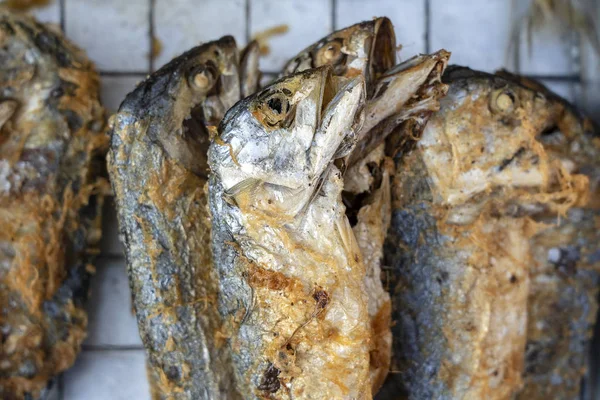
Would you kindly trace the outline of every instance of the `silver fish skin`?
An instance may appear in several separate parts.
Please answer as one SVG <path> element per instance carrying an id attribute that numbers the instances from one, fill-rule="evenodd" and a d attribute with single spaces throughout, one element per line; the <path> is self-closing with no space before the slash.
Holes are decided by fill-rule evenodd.
<path id="1" fill-rule="evenodd" d="M 121 238 L 125 248 L 128 271 L 139 330 L 148 355 L 155 397 L 169 399 L 242 399 L 236 388 L 228 349 L 224 345 L 221 316 L 216 308 L 220 282 L 212 263 L 210 218 L 205 190 L 208 174 L 207 154 L 211 126 L 218 125 L 225 112 L 242 96 L 242 77 L 257 73 L 245 70 L 254 64 L 241 61 L 234 38 L 228 36 L 196 47 L 176 58 L 149 77 L 127 96 L 113 120 L 108 166 L 115 195 Z"/>
<path id="2" fill-rule="evenodd" d="M 277 81 L 260 92 L 236 104 L 227 114 L 209 151 L 209 162 L 212 171 L 209 185 L 210 207 L 213 218 L 213 254 L 221 281 L 219 308 L 222 318 L 229 321 L 228 345 L 231 350 L 238 387 L 244 398 L 300 399 L 317 398 L 344 399 L 371 399 L 369 376 L 369 343 L 370 335 L 366 293 L 363 281 L 365 270 L 340 197 L 343 181 L 333 161 L 346 155 L 361 119 L 360 110 L 364 101 L 364 81 L 359 77 L 339 87 L 327 66 L 295 74 Z"/>
<path id="3" fill-rule="evenodd" d="M 441 76 L 447 65 L 450 54 L 443 50 L 433 54 L 416 56 L 393 67 L 396 58 L 395 35 L 391 22 L 386 18 L 379 18 L 374 20 L 353 25 L 336 32 L 310 46 L 286 65 L 280 76 L 307 69 L 315 65 L 331 65 L 335 73 L 342 81 L 350 76 L 363 75 L 367 83 L 367 99 L 365 107 L 365 120 L 358 134 L 356 146 L 343 162 L 351 167 L 344 174 L 344 202 L 366 266 L 365 284 L 368 289 L 369 301 L 368 307 L 371 320 L 372 335 L 370 357 L 372 390 L 375 394 L 385 380 L 391 361 L 391 308 L 389 296 L 382 283 L 381 276 L 381 264 L 384 240 L 389 224 L 390 205 L 389 182 L 392 164 L 384 151 L 384 139 L 402 123 L 411 119 L 425 120 L 440 107 L 438 100 L 448 88 L 441 81 Z"/>
<path id="4" fill-rule="evenodd" d="M 600 278 L 600 129 L 566 101 L 550 91 L 538 82 L 502 71 L 500 75 L 532 89 L 548 100 L 553 123 L 539 138 L 550 157 L 569 173 L 585 174 L 589 181 L 588 201 L 570 209 L 561 219 L 552 214 L 541 213 L 534 218 L 545 225 L 531 240 L 532 262 L 530 269 L 530 292 L 528 302 L 528 323 L 524 378 L 524 388 L 518 393 L 517 399 L 578 399 L 582 388 L 581 381 L 591 361 L 590 340 L 597 315 Z"/>
<path id="5" fill-rule="evenodd" d="M 34 18 L 0 9 L 0 216 L 0 333 L 0 398 L 9 400 L 46 398 L 50 386 L 60 374 L 73 365 L 86 335 L 87 319 L 85 304 L 101 233 L 101 213 L 104 196 L 109 190 L 104 174 L 103 160 L 107 147 L 105 131 L 105 112 L 99 101 L 99 75 L 84 53 L 65 38 L 60 32 L 38 22 Z"/>
<path id="6" fill-rule="evenodd" d="M 385 248 L 385 263 L 390 266 L 390 287 L 393 305 L 395 369 L 399 372 L 390 376 L 378 398 L 439 399 L 509 399 L 522 387 L 527 330 L 527 308 L 530 289 L 529 269 L 532 261 L 530 239 L 538 232 L 539 226 L 532 217 L 541 210 L 556 214 L 564 212 L 584 199 L 588 181 L 584 176 L 568 173 L 552 160 L 538 139 L 539 135 L 553 124 L 550 101 L 532 90 L 504 78 L 451 66 L 443 80 L 450 85 L 448 95 L 442 99 L 440 109 L 425 126 L 412 125 L 393 134 L 406 137 L 414 136 L 414 128 L 423 129 L 422 136 L 413 147 L 396 154 L 396 168 L 392 189 L 392 221 Z M 401 143 L 399 139 L 390 137 L 390 142 Z"/>

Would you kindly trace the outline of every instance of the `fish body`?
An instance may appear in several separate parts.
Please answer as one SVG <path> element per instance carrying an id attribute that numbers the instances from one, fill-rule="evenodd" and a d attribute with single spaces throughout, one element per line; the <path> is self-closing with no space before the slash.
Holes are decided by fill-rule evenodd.
<path id="1" fill-rule="evenodd" d="M 368 310 L 371 322 L 370 374 L 373 394 L 378 391 L 386 377 L 391 363 L 392 344 L 391 325 L 391 305 L 389 295 L 383 286 L 381 276 L 383 245 L 389 224 L 391 210 L 390 177 L 393 170 L 391 159 L 385 155 L 384 139 L 395 129 L 407 120 L 416 119 L 423 121 L 439 108 L 438 99 L 445 94 L 446 86 L 441 83 L 441 76 L 447 64 L 450 53 L 443 50 L 433 54 L 416 56 L 398 65 L 394 65 L 396 58 L 395 34 L 390 21 L 386 18 L 378 18 L 342 29 L 327 36 L 310 46 L 288 62 L 280 76 L 322 65 L 331 65 L 336 76 L 343 80 L 353 76 L 362 75 L 367 83 L 367 97 L 365 107 L 365 120 L 357 134 L 357 145 L 344 161 L 349 168 L 344 174 L 344 189 L 343 198 L 348 216 L 365 264 L 366 271 L 364 280 L 368 295 Z"/>
<path id="2" fill-rule="evenodd" d="M 150 374 L 156 382 L 153 390 L 158 398 L 199 399 L 241 398 L 234 384 L 229 353 L 224 346 L 225 335 L 217 308 L 220 281 L 212 263 L 210 217 L 207 207 L 206 185 L 208 174 L 207 153 L 211 126 L 218 125 L 225 112 L 247 91 L 255 90 L 257 71 L 246 70 L 256 64 L 239 55 L 234 39 L 228 36 L 194 48 L 173 60 L 148 78 L 126 97 L 113 120 L 108 166 L 115 194 L 121 237 L 124 245 L 138 326 L 150 363 Z M 249 50 L 244 54 L 251 55 L 256 50 Z"/>
<path id="3" fill-rule="evenodd" d="M 47 386 L 62 372 L 73 364 L 86 335 L 87 317 L 84 306 L 93 269 L 92 263 L 101 234 L 101 212 L 103 196 L 107 191 L 107 182 L 101 178 L 106 147 L 104 110 L 99 102 L 99 77 L 90 61 L 60 34 L 29 17 L 0 10 L 0 137 L 0 222 L 3 227 L 0 239 L 0 329 L 2 336 L 0 347 L 0 399 L 32 399 L 45 397 Z"/>
<path id="4" fill-rule="evenodd" d="M 598 311 L 598 291 L 600 283 L 600 176 L 600 131 L 571 105 L 535 81 L 501 72 L 500 74 L 534 90 L 547 98 L 554 124 L 540 136 L 540 141 L 551 158 L 557 162 L 569 173 L 578 173 L 586 176 L 589 181 L 587 201 L 569 210 L 567 214 L 557 219 L 555 215 L 542 213 L 535 218 L 545 226 L 531 240 L 530 290 L 528 302 L 527 338 L 523 390 L 518 394 L 517 399 L 579 399 L 582 379 L 590 362 L 590 340 Z"/>
<path id="5" fill-rule="evenodd" d="M 392 188 L 392 209 L 391 226 L 384 251 L 386 264 L 390 266 L 394 347 L 397 374 L 390 376 L 381 393 L 381 399 L 400 395 L 412 399 L 490 398 L 505 399 L 513 397 L 522 386 L 527 338 L 527 308 L 530 290 L 531 238 L 541 229 L 533 217 L 541 210 L 557 215 L 580 203 L 586 197 L 587 179 L 583 176 L 566 172 L 548 154 L 538 139 L 539 135 L 554 124 L 549 100 L 535 91 L 507 79 L 454 66 L 447 71 L 444 80 L 450 87 L 447 96 L 441 100 L 440 111 L 431 117 L 414 146 L 396 154 L 396 168 Z M 403 142 L 398 137 L 414 137 L 414 131 L 399 130 L 388 140 L 388 145 Z"/>
<path id="6" fill-rule="evenodd" d="M 369 376 L 369 322 L 362 260 L 340 197 L 343 186 L 341 173 L 333 161 L 344 156 L 351 147 L 364 99 L 364 81 L 360 76 L 338 87 L 328 66 L 294 74 L 277 81 L 258 93 L 236 104 L 226 115 L 220 127 L 218 137 L 211 145 L 208 157 L 212 172 L 209 185 L 210 205 L 213 221 L 213 252 L 221 283 L 219 306 L 220 314 L 229 321 L 228 339 L 239 389 L 244 398 L 302 399 L 306 398 L 371 399 Z"/>

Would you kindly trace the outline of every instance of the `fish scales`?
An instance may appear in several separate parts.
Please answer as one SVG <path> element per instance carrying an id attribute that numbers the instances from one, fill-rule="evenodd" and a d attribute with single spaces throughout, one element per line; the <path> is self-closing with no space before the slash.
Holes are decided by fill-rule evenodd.
<path id="1" fill-rule="evenodd" d="M 557 160 L 568 173 L 581 173 L 590 180 L 587 201 L 572 208 L 562 218 L 542 213 L 535 218 L 546 226 L 531 239 L 532 256 L 530 292 L 528 302 L 528 321 L 524 376 L 524 386 L 518 395 L 517 399 L 572 399 L 579 398 L 582 379 L 591 360 L 590 342 L 598 308 L 598 292 L 600 281 L 600 159 L 600 130 L 564 99 L 551 92 L 538 82 L 502 71 L 500 75 L 534 90 L 548 100 L 553 122 L 539 138 L 551 159 Z"/>
<path id="2" fill-rule="evenodd" d="M 220 127 L 219 138 L 210 145 L 209 160 L 212 172 L 209 187 L 210 205 L 213 218 L 213 243 L 215 262 L 221 278 L 220 312 L 231 322 L 230 346 L 237 380 L 244 398 L 317 398 L 356 399 L 371 398 L 369 378 L 369 326 L 366 294 L 363 282 L 365 270 L 340 197 L 343 181 L 333 161 L 345 155 L 346 141 L 351 139 L 364 97 L 364 80 L 357 78 L 340 87 L 335 84 L 329 68 L 321 67 L 292 75 L 275 82 L 257 94 L 237 103 L 226 115 Z"/>
<path id="3" fill-rule="evenodd" d="M 527 309 L 530 291 L 531 239 L 541 228 L 534 218 L 540 210 L 556 215 L 578 205 L 586 195 L 587 179 L 580 175 L 567 173 L 554 162 L 538 140 L 538 135 L 552 125 L 551 107 L 546 97 L 504 78 L 455 67 L 447 71 L 444 81 L 450 85 L 449 93 L 441 102 L 441 110 L 430 119 L 417 143 L 396 157 L 396 173 L 392 186 L 392 221 L 385 249 L 386 264 L 391 266 L 391 290 L 394 325 L 393 330 L 397 373 L 384 384 L 382 399 L 394 392 L 411 399 L 490 398 L 504 399 L 513 397 L 523 385 L 524 356 L 527 339 Z M 400 130 L 396 135 L 408 137 L 414 133 Z"/>
<path id="4" fill-rule="evenodd" d="M 390 174 L 393 170 L 391 161 L 384 153 L 384 140 L 397 126 L 410 119 L 425 119 L 439 108 L 438 99 L 445 94 L 446 86 L 441 83 L 441 76 L 448 62 L 449 53 L 443 50 L 433 54 L 417 56 L 395 66 L 396 54 L 396 42 L 392 23 L 386 18 L 377 18 L 371 21 L 359 23 L 330 34 L 301 52 L 289 61 L 280 76 L 322 65 L 331 65 L 336 76 L 343 80 L 356 75 L 363 75 L 367 83 L 367 99 L 365 107 L 365 122 L 357 134 L 357 144 L 345 161 L 348 168 L 344 175 L 344 185 L 343 200 L 366 267 L 365 283 L 369 297 L 368 308 L 371 324 L 370 373 L 373 393 L 377 392 L 387 375 L 391 360 L 391 308 L 389 296 L 382 284 L 381 265 L 383 244 L 389 224 L 390 206 Z"/>
<path id="5" fill-rule="evenodd" d="M 3 227 L 0 239 L 0 328 L 3 337 L 0 346 L 0 397 L 4 399 L 29 399 L 44 398 L 55 378 L 73 364 L 86 335 L 87 319 L 84 305 L 101 234 L 101 211 L 108 184 L 103 177 L 103 158 L 107 146 L 104 111 L 99 101 L 99 76 L 86 56 L 54 29 L 36 22 L 33 18 L 0 9 L 0 128 L 2 132 L 0 143 L 0 221 Z"/>
<path id="6" fill-rule="evenodd" d="M 255 58 L 255 46 L 240 56 L 233 37 L 227 37 L 196 47 L 178 57 L 149 77 L 127 96 L 114 118 L 108 164 L 116 200 L 121 236 L 125 249 L 129 276 L 140 333 L 149 358 L 149 375 L 153 380 L 153 393 L 156 398 L 199 399 L 242 398 L 234 383 L 229 352 L 225 344 L 228 335 L 218 312 L 219 280 L 213 265 L 211 247 L 211 225 L 206 192 L 208 172 L 207 153 L 211 126 L 217 125 L 226 111 L 238 100 L 243 92 L 256 90 L 258 72 L 250 70 L 257 65 L 246 57 Z"/>

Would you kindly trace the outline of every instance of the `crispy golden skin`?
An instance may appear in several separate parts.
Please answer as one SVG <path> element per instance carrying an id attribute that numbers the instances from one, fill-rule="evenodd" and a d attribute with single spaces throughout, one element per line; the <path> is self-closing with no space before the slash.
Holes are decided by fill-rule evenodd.
<path id="1" fill-rule="evenodd" d="M 98 100 L 99 77 L 85 55 L 57 33 L 27 17 L 0 11 L 0 89 L 2 93 L 0 104 L 1 139 L 0 146 L 0 223 L 3 227 L 0 237 L 0 329 L 3 338 L 0 347 L 0 396 L 4 399 L 36 398 L 42 396 L 51 379 L 72 365 L 86 333 L 87 318 L 83 306 L 93 268 L 90 264 L 100 237 L 100 213 L 107 182 L 100 178 L 107 141 L 104 131 L 104 111 Z"/>

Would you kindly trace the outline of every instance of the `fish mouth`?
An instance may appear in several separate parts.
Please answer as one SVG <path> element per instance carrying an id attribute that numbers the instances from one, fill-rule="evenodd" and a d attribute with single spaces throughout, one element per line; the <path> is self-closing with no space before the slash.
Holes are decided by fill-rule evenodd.
<path id="1" fill-rule="evenodd" d="M 370 49 L 369 60 L 369 71 L 371 79 L 377 79 L 396 64 L 396 40 L 395 33 L 392 22 L 386 17 L 382 17 L 375 20 L 373 44 Z"/>

